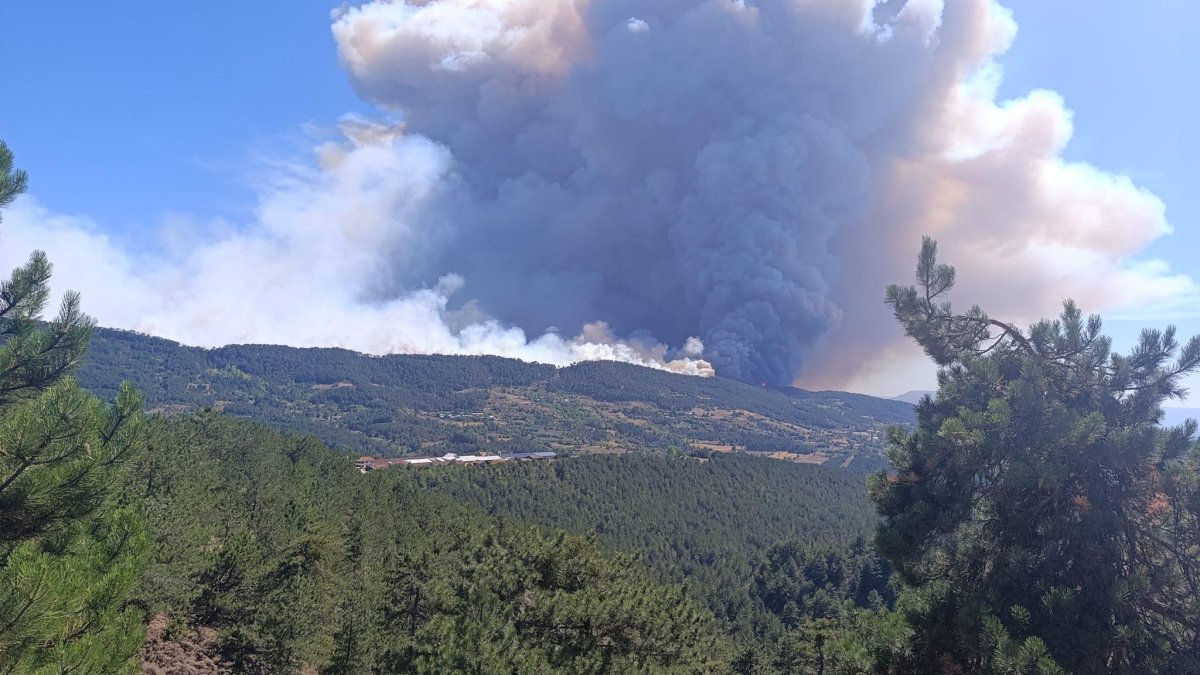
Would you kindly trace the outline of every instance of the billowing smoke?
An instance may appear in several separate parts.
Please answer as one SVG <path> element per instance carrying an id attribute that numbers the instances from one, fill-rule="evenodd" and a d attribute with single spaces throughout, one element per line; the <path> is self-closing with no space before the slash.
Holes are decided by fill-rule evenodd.
<path id="1" fill-rule="evenodd" d="M 401 289 L 454 268 L 478 285 L 473 294 L 486 306 L 527 329 L 576 325 L 600 316 L 620 335 L 644 331 L 673 344 L 698 333 L 719 373 L 754 381 L 790 384 L 804 369 L 806 355 L 821 354 L 813 379 L 843 380 L 897 336 L 879 302 L 884 284 L 907 278 L 920 233 L 934 233 L 968 274 L 994 309 L 1039 312 L 1065 294 L 1111 302 L 1174 292 L 1191 282 L 1123 263 L 1126 256 L 1166 230 L 1161 203 L 1123 179 L 1058 159 L 1071 127 L 1060 100 L 1046 91 L 998 106 L 994 57 L 1008 46 L 1016 28 L 1008 12 L 988 0 L 881 2 L 834 0 L 412 0 L 370 3 L 338 14 L 333 28 L 342 59 L 361 95 L 402 115 L 409 132 L 431 138 L 450 151 L 455 178 L 422 224 L 442 237 L 420 264 L 397 265 L 396 282 Z"/>
<path id="2" fill-rule="evenodd" d="M 1060 159 L 1071 133 L 1070 114 L 1052 91 L 998 103 L 996 62 L 1016 34 L 1012 16 L 991 0 L 381 0 L 335 11 L 332 30 L 340 57 L 360 95 L 379 105 L 390 122 L 343 121 L 344 138 L 319 144 L 316 162 L 288 163 L 265 179 L 255 219 L 233 227 L 177 228 L 159 256 L 133 256 L 76 220 L 53 216 L 29 200 L 9 215 L 0 261 L 27 247 L 66 248 L 59 261 L 96 260 L 96 279 L 73 280 L 100 320 L 201 344 L 245 341 L 339 345 L 372 352 L 495 353 L 557 363 L 610 357 L 698 374 L 718 372 L 754 382 L 789 383 L 876 388 L 879 373 L 907 354 L 880 300 L 885 283 L 908 279 L 920 234 L 934 234 L 963 273 L 963 295 L 1010 319 L 1053 313 L 1060 297 L 1073 296 L 1094 310 L 1191 302 L 1196 284 L 1155 261 L 1131 262 L 1146 243 L 1169 231 L 1161 202 L 1122 177 Z"/>
<path id="3" fill-rule="evenodd" d="M 801 370 L 805 353 L 842 318 L 829 292 L 839 270 L 827 242 L 840 225 L 858 216 L 869 201 L 870 173 L 864 146 L 897 112 L 877 109 L 876 94 L 890 84 L 888 59 L 919 57 L 928 34 L 912 35 L 905 17 L 890 49 L 880 49 L 860 13 L 830 10 L 831 3 L 680 1 L 524 2 L 372 3 L 343 13 L 333 25 L 341 56 L 363 96 L 400 112 L 409 131 L 442 143 L 454 159 L 455 179 L 424 222 L 444 237 L 419 264 L 398 264 L 398 287 L 408 287 L 454 268 L 471 281 L 480 303 L 529 330 L 576 325 L 600 316 L 619 334 L 647 333 L 674 345 L 697 333 L 703 337 L 707 357 L 723 374 L 747 380 L 789 384 Z"/>

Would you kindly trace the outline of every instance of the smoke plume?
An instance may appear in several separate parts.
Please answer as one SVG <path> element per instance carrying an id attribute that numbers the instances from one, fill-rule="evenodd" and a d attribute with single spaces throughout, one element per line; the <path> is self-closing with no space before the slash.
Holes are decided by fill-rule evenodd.
<path id="1" fill-rule="evenodd" d="M 812 378 L 843 379 L 897 336 L 878 300 L 885 283 L 907 279 L 919 234 L 933 233 L 979 285 L 965 289 L 999 311 L 1040 311 L 1063 295 L 1117 304 L 1170 295 L 1192 283 L 1153 268 L 1128 266 L 1124 259 L 1167 230 L 1161 203 L 1122 178 L 1058 158 L 1070 134 L 1069 116 L 1055 94 L 1035 91 L 1025 99 L 997 104 L 995 56 L 1007 49 L 1016 29 L 1008 12 L 987 0 L 883 2 L 831 0 L 443 0 L 436 2 L 373 2 L 341 13 L 333 24 L 340 55 L 361 96 L 402 114 L 407 129 L 448 148 L 455 177 L 426 223 L 444 237 L 421 264 L 402 264 L 394 282 L 402 288 L 453 268 L 480 285 L 474 296 L 501 315 L 531 330 L 604 318 L 619 335 L 644 330 L 671 344 L 698 333 L 719 373 L 753 381 L 788 384 L 804 371 L 806 356 L 819 354 Z"/>
<path id="2" fill-rule="evenodd" d="M 1195 283 L 1155 262 L 1133 262 L 1133 255 L 1168 230 L 1162 202 L 1124 177 L 1060 158 L 1071 133 L 1071 115 L 1055 93 L 1039 90 L 1017 100 L 997 101 L 1001 72 L 995 61 L 1016 36 L 1011 13 L 989 0 L 378 0 L 334 11 L 332 30 L 339 57 L 361 97 L 378 104 L 390 123 L 344 119 L 341 138 L 318 144 L 315 161 L 289 163 L 263 183 L 254 221 L 227 228 L 201 227 L 154 257 L 133 256 L 85 222 L 51 214 L 30 199 L 8 216 L 5 251 L 62 247 L 63 272 L 97 256 L 96 279 L 73 279 L 100 320 L 205 345 L 244 341 L 336 345 L 372 352 L 494 353 L 557 363 L 607 357 L 697 374 L 716 372 L 754 382 L 839 386 L 870 381 L 903 344 L 880 300 L 885 283 L 908 280 L 920 234 L 936 235 L 948 259 L 963 269 L 963 294 L 1006 319 L 1034 318 L 1068 295 L 1095 309 L 1169 303 L 1196 296 Z M 95 297 L 114 288 L 120 301 Z"/>

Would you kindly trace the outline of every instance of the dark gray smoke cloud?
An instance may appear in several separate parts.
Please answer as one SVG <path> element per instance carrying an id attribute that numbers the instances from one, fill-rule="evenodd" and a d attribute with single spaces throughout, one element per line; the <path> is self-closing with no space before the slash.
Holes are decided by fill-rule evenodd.
<path id="1" fill-rule="evenodd" d="M 87 218 L 57 214 L 29 197 L 6 210 L 0 260 L 11 269 L 34 247 L 63 262 L 55 280 L 80 291 L 99 321 L 204 346 L 246 342 L 339 346 L 372 353 L 495 354 L 562 365 L 585 360 L 618 360 L 695 375 L 711 375 L 713 360 L 724 374 L 759 382 L 825 387 L 889 394 L 929 386 L 930 367 L 897 330 L 881 301 L 884 284 L 908 279 L 920 234 L 936 235 L 947 258 L 961 268 L 961 297 L 1017 322 L 1056 312 L 1061 297 L 1073 297 L 1090 310 L 1116 309 L 1156 317 L 1198 311 L 1200 285 L 1159 261 L 1136 258 L 1149 242 L 1169 231 L 1162 202 L 1127 179 L 1060 156 L 1071 135 L 1071 116 L 1058 94 L 1040 90 L 1007 102 L 996 99 L 1001 73 L 994 61 L 1015 36 L 1015 20 L 993 0 L 410 0 L 379 1 L 336 12 L 332 27 L 342 60 L 360 93 L 402 120 L 401 124 L 345 119 L 335 139 L 317 143 L 313 158 L 277 160 L 256 184 L 258 203 L 244 223 L 165 227 L 163 251 L 127 250 Z"/>
<path id="2" fill-rule="evenodd" d="M 495 314 L 535 332 L 552 325 L 572 332 L 585 321 L 606 321 L 619 336 L 646 335 L 673 345 L 698 333 L 718 371 L 741 379 L 787 385 L 807 370 L 803 384 L 864 389 L 913 388 L 896 364 L 912 357 L 881 303 L 883 285 L 906 279 L 920 234 L 934 234 L 957 264 L 969 270 L 962 291 L 1017 321 L 1055 311 L 1059 298 L 1070 295 L 1093 307 L 1177 306 L 1198 296 L 1197 284 L 1158 261 L 1136 262 L 1131 256 L 1169 230 L 1161 201 L 1126 179 L 1060 157 L 1071 134 L 1071 114 L 1056 93 L 1040 90 L 1010 101 L 997 101 L 1001 72 L 995 61 L 1017 33 L 1012 15 L 995 0 L 382 0 L 337 13 L 333 29 L 340 55 L 361 95 L 399 113 L 409 131 L 448 147 L 455 173 L 422 225 L 421 247 L 407 242 L 393 257 L 393 294 L 450 270 L 465 275 L 468 295 Z"/>
<path id="3" fill-rule="evenodd" d="M 571 331 L 599 318 L 624 335 L 644 333 L 674 345 L 698 333 L 719 373 L 746 380 L 790 385 L 804 367 L 805 356 L 842 318 L 831 291 L 842 270 L 828 243 L 838 228 L 861 217 L 871 197 L 870 154 L 914 113 L 930 56 L 930 19 L 892 6 L 887 26 L 871 25 L 862 3 L 704 0 L 598 0 L 594 2 L 456 2 L 372 4 L 345 14 L 334 27 L 343 56 L 363 97 L 400 111 L 407 129 L 446 145 L 455 159 L 457 180 L 426 225 L 439 239 L 423 259 L 400 266 L 396 284 L 406 288 L 453 270 L 467 278 L 467 292 L 496 315 L 536 333 L 553 326 Z"/>

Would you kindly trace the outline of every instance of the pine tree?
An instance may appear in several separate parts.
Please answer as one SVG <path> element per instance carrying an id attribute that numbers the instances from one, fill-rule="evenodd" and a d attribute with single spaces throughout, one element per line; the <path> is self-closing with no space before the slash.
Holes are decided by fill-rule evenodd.
<path id="1" fill-rule="evenodd" d="M 78 294 L 66 293 L 56 319 L 44 325 L 40 317 L 49 297 L 51 266 L 42 252 L 36 252 L 0 286 L 0 672 L 53 672 L 108 673 L 130 671 L 142 640 L 142 616 L 125 602 L 137 579 L 147 545 L 146 529 L 136 508 L 121 499 L 119 471 L 141 445 L 143 423 L 141 398 L 130 386 L 124 386 L 111 406 L 82 391 L 69 375 L 83 356 L 94 323 L 80 311 Z M 10 203 L 25 188 L 25 174 L 13 170 L 11 152 L 0 142 L 0 206 Z"/>
<path id="2" fill-rule="evenodd" d="M 12 152 L 4 142 L 0 140 L 0 207 L 4 207 L 11 203 L 14 199 L 25 191 L 27 183 L 27 174 L 23 171 L 14 169 L 14 160 Z"/>
<path id="3" fill-rule="evenodd" d="M 1026 330 L 991 318 L 978 307 L 956 314 L 944 297 L 955 284 L 955 269 L 936 262 L 936 244 L 927 237 L 918 259 L 916 287 L 888 287 L 887 299 L 901 325 L 940 366 L 938 395 L 918 403 L 916 431 L 893 430 L 889 455 L 892 469 L 872 477 L 870 492 L 884 518 L 876 541 L 906 584 L 897 606 L 916 634 L 911 650 L 891 666 L 907 673 L 937 665 L 944 672 L 1040 673 L 1197 672 L 1200 667 L 1200 493 L 1195 421 L 1178 428 L 1160 428 L 1162 401 L 1186 394 L 1179 380 L 1200 366 L 1200 338 L 1180 345 L 1173 329 L 1143 331 L 1138 345 L 1127 355 L 1114 354 L 1096 316 L 1086 318 L 1070 300 L 1057 320 L 1042 320 Z"/>

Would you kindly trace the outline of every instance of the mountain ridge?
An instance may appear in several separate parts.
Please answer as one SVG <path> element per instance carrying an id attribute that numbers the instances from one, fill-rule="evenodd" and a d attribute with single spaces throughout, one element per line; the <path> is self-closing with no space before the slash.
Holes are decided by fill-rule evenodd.
<path id="1" fill-rule="evenodd" d="M 271 345 L 234 345 L 216 348 L 190 347 L 171 340 L 128 331 L 97 328 L 87 359 L 78 374 L 81 384 L 104 397 L 111 397 L 122 379 L 130 379 L 146 396 L 149 409 L 166 414 L 210 407 L 290 431 L 308 432 L 343 450 L 385 456 L 425 455 L 478 450 L 519 452 L 543 450 L 588 453 L 643 451 L 706 455 L 718 452 L 747 452 L 783 460 L 871 469 L 879 466 L 887 425 L 912 423 L 912 408 L 907 404 L 853 393 L 758 387 L 726 378 L 698 378 L 616 362 L 587 362 L 561 367 L 493 356 L 407 355 L 372 356 L 338 348 L 301 348 Z"/>

